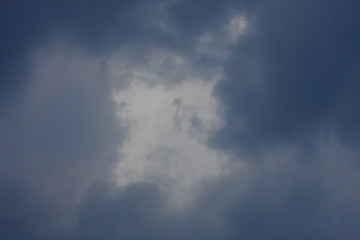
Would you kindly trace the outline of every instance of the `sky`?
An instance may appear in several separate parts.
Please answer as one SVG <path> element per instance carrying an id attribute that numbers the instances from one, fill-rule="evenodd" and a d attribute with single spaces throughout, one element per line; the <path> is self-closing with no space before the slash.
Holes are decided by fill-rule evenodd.
<path id="1" fill-rule="evenodd" d="M 132 0 L 79 0 L 47 1 L 3 0 L 0 11 L 0 239 L 108 240 L 123 239 L 254 240 L 357 239 L 360 234 L 360 59 L 360 2 L 355 0 Z"/>

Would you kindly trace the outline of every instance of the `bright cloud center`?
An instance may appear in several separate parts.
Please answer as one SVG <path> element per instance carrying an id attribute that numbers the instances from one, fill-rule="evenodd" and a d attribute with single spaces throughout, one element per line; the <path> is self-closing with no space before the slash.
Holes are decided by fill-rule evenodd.
<path id="1" fill-rule="evenodd" d="M 138 182 L 155 182 L 165 190 L 170 191 L 175 199 L 186 199 L 193 186 L 202 179 L 209 176 L 216 176 L 225 171 L 224 167 L 225 157 L 208 147 L 206 143 L 209 135 L 221 126 L 221 120 L 216 112 L 217 106 L 217 101 L 212 95 L 213 86 L 221 77 L 221 68 L 209 68 L 205 66 L 194 68 L 183 56 L 167 51 L 156 49 L 141 57 L 140 62 L 137 57 L 132 58 L 128 51 L 124 49 L 110 61 L 111 76 L 128 84 L 128 88 L 115 91 L 114 99 L 118 106 L 117 117 L 129 128 L 129 137 L 120 150 L 121 159 L 116 170 L 119 185 L 122 186 Z M 198 42 L 193 49 L 195 56 L 204 55 L 221 60 L 227 53 L 230 46 L 246 31 L 248 23 L 245 17 L 237 14 L 229 19 L 225 32 L 208 32 L 198 38 Z"/>
<path id="2" fill-rule="evenodd" d="M 120 92 L 114 97 L 119 106 L 118 115 L 121 120 L 125 121 L 130 130 L 130 137 L 121 150 L 122 159 L 118 166 L 117 172 L 120 185 L 143 181 L 155 182 L 165 189 L 181 194 L 189 190 L 194 183 L 204 177 L 217 175 L 221 172 L 224 159 L 217 153 L 207 147 L 206 142 L 208 132 L 219 126 L 220 122 L 215 112 L 216 108 L 216 102 L 212 97 L 211 93 L 214 82 L 205 82 L 199 81 L 185 82 L 172 88 L 168 88 L 162 85 L 149 86 L 140 81 L 133 81 L 130 87 L 127 91 Z"/>

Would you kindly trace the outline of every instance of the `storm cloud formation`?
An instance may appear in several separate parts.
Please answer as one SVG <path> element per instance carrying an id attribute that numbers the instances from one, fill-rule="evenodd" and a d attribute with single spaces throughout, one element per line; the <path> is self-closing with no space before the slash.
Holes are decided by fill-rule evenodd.
<path id="1" fill-rule="evenodd" d="M 275 147 L 279 144 L 286 144 L 308 142 L 322 130 L 327 134 L 334 134 L 348 144 L 356 144 L 358 140 L 358 100 L 353 91 L 359 88 L 358 56 L 359 50 L 357 43 L 360 37 L 359 32 L 359 16 L 356 10 L 360 5 L 355 1 L 347 1 L 341 4 L 336 1 L 316 1 L 311 3 L 306 1 L 276 1 L 263 4 L 254 24 L 255 28 L 254 33 L 240 40 L 226 68 L 226 78 L 219 84 L 217 91 L 225 104 L 227 120 L 228 124 L 215 140 L 226 148 L 238 148 L 240 142 L 246 151 L 257 151 L 263 148 Z"/>
<path id="2" fill-rule="evenodd" d="M 176 0 L 172 1 L 59 1 L 3 1 L 0 12 L 0 28 L 2 35 L 0 42 L 0 239 L 227 239 L 358 239 L 360 218 L 359 132 L 360 20 L 358 1 L 293 0 L 249 1 Z M 165 97 L 157 101 L 169 101 L 166 112 L 153 106 L 132 108 L 127 101 L 142 101 L 125 92 L 137 81 L 144 82 L 145 94 L 161 87 Z M 218 103 L 217 120 L 209 109 L 209 93 L 204 94 L 207 103 L 191 104 L 192 93 L 184 94 L 192 86 L 213 86 L 213 97 Z M 152 122 L 175 119 L 170 131 L 164 131 L 159 127 L 149 133 L 147 125 L 137 119 L 155 116 Z M 135 161 L 134 167 L 142 173 L 133 181 L 120 181 L 127 178 L 126 167 L 121 172 L 121 177 L 115 170 L 121 162 L 130 165 L 128 161 Z M 151 152 L 144 151 L 145 158 L 138 161 L 137 148 L 128 147 L 140 143 Z M 126 149 L 135 149 L 134 157 L 128 157 Z M 160 113 L 175 112 L 169 118 L 162 118 Z M 210 163 L 219 168 L 207 174 Z M 176 195 L 182 185 L 186 194 Z M 223 155 L 226 161 L 212 159 Z M 164 141 L 174 141 L 173 145 L 164 145 Z M 137 118 L 125 118 L 122 113 Z M 199 81 L 205 84 L 190 85 Z M 120 100 L 114 101 L 114 93 Z M 177 163 L 185 159 L 186 164 Z M 153 171 L 147 179 L 149 169 Z"/>

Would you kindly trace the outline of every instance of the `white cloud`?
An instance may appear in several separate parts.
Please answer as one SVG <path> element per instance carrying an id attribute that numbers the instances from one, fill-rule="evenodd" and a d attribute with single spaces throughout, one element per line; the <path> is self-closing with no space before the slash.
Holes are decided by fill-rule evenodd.
<path id="1" fill-rule="evenodd" d="M 231 46 L 238 40 L 241 35 L 246 33 L 248 25 L 247 19 L 242 15 L 234 15 L 229 18 L 224 30 L 207 32 L 198 39 L 198 44 L 193 47 L 192 52 L 188 56 L 161 49 L 148 49 L 145 54 L 134 53 L 124 47 L 108 61 L 108 68 L 110 77 L 125 84 L 122 88 L 114 90 L 114 100 L 118 106 L 117 116 L 129 129 L 129 137 L 120 150 L 121 159 L 116 170 L 119 185 L 124 186 L 132 183 L 144 181 L 155 182 L 164 189 L 170 192 L 176 203 L 182 203 L 191 198 L 191 191 L 202 178 L 216 176 L 227 172 L 225 165 L 228 157 L 224 156 L 207 146 L 207 141 L 210 134 L 221 127 L 222 120 L 217 113 L 217 100 L 212 94 L 213 87 L 222 76 L 221 64 L 216 68 L 194 63 L 188 59 L 190 55 L 195 58 L 203 55 L 220 60 L 225 59 Z"/>
<path id="2" fill-rule="evenodd" d="M 212 31 L 206 32 L 199 37 L 197 45 L 195 49 L 196 53 L 201 56 L 204 55 L 216 59 L 224 59 L 228 56 L 231 45 L 235 44 L 239 39 L 243 35 L 247 33 L 249 24 L 247 18 L 243 15 L 232 15 L 229 19 L 224 28 L 220 31 Z"/>
<path id="3" fill-rule="evenodd" d="M 142 181 L 155 182 L 170 193 L 178 203 L 186 201 L 190 197 L 189 192 L 197 182 L 205 177 L 216 176 L 224 171 L 223 167 L 226 157 L 209 148 L 206 143 L 209 134 L 221 126 L 221 120 L 216 112 L 217 106 L 217 101 L 212 95 L 212 89 L 217 80 L 221 77 L 220 73 L 213 75 L 214 79 L 202 79 L 201 74 L 197 74 L 195 69 L 190 68 L 184 58 L 170 53 L 157 52 L 146 58 L 150 60 L 149 64 L 135 64 L 132 68 L 128 68 L 127 78 L 130 83 L 127 89 L 115 92 L 114 99 L 118 106 L 117 117 L 129 127 L 130 136 L 120 150 L 121 158 L 117 168 L 119 186 Z M 182 73 L 184 81 L 171 85 L 164 84 L 166 76 L 173 77 L 178 76 L 179 66 L 187 71 Z M 171 63 L 168 68 L 160 68 L 164 59 Z M 124 61 L 115 61 L 114 63 L 124 63 Z M 149 84 L 148 78 L 153 83 Z"/>

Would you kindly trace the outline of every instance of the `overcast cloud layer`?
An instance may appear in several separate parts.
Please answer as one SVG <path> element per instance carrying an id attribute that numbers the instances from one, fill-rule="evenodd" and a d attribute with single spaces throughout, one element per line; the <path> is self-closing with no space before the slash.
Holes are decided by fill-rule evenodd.
<path id="1" fill-rule="evenodd" d="M 0 9 L 0 190 L 0 239 L 70 239 L 74 240 L 91 239 L 296 239 L 358 239 L 360 218 L 360 173 L 359 169 L 360 119 L 360 18 L 358 1 L 313 0 L 227 1 L 206 0 L 102 1 L 19 1 L 2 1 Z"/>

